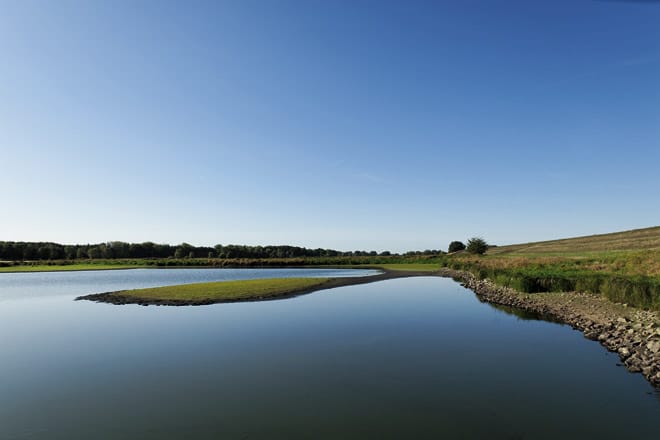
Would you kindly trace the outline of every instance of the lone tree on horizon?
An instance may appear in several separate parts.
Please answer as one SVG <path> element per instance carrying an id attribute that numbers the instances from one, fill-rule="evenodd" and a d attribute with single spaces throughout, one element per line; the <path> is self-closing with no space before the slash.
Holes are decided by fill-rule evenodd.
<path id="1" fill-rule="evenodd" d="M 466 249 L 469 253 L 481 255 L 485 253 L 488 248 L 488 244 L 483 238 L 479 237 L 473 237 L 468 240 Z"/>
<path id="2" fill-rule="evenodd" d="M 449 244 L 448 251 L 450 253 L 456 252 L 458 251 L 465 250 L 466 248 L 465 244 L 463 242 L 459 241 L 453 241 Z"/>

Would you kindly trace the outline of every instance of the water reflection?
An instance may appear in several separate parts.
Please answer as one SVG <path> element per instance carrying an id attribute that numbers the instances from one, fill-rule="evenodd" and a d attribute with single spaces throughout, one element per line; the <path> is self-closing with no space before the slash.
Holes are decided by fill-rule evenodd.
<path id="1" fill-rule="evenodd" d="M 130 439 L 195 438 L 461 438 L 465 439 L 656 438 L 660 407 L 643 378 L 616 367 L 617 358 L 570 328 L 532 319 L 512 319 L 512 315 L 479 302 L 473 294 L 447 278 L 410 278 L 322 291 L 276 302 L 220 304 L 203 307 L 159 307 L 123 306 L 71 301 L 79 292 L 3 302 L 0 308 L 0 438 L 126 438 Z M 95 288 L 110 290 L 108 285 L 98 280 Z"/>
<path id="2" fill-rule="evenodd" d="M 480 298 L 478 298 L 480 302 L 487 304 L 492 307 L 505 313 L 516 317 L 521 320 L 528 321 L 541 321 L 557 323 L 562 323 L 551 315 L 543 314 L 539 313 L 516 308 L 504 305 L 490 303 Z"/>

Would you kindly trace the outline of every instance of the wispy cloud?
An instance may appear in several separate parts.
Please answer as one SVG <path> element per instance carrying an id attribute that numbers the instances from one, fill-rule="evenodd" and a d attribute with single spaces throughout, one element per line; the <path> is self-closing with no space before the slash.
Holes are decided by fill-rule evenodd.
<path id="1" fill-rule="evenodd" d="M 362 171 L 363 172 L 359 172 L 352 174 L 355 179 L 367 182 L 374 183 L 382 183 L 386 180 L 382 177 L 368 172 Z"/>

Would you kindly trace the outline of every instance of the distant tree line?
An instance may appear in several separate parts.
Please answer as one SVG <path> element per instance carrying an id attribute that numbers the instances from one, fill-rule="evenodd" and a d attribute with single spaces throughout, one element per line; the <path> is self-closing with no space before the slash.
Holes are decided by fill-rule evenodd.
<path id="1" fill-rule="evenodd" d="M 201 246 L 194 246 L 187 243 L 183 243 L 178 245 L 158 244 L 152 242 L 136 243 L 130 243 L 115 241 L 97 244 L 71 245 L 65 245 L 49 242 L 18 242 L 0 241 L 0 260 L 9 261 L 56 260 L 112 259 L 153 258 L 163 259 L 168 258 L 194 258 L 247 259 L 316 257 L 361 256 L 385 256 L 400 255 L 386 251 L 382 252 L 357 250 L 346 252 L 329 249 L 310 249 L 302 247 L 281 245 L 275 246 L 218 245 L 213 247 Z M 435 250 L 406 252 L 404 256 L 425 255 L 437 255 L 443 252 Z"/>

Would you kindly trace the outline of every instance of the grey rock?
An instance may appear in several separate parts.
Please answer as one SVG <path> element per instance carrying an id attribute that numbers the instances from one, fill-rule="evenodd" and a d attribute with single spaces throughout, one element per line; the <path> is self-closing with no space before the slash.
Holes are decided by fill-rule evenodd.
<path id="1" fill-rule="evenodd" d="M 646 347 L 649 351 L 653 353 L 657 353 L 660 352 L 660 341 L 652 341 L 648 343 L 647 343 Z"/>

